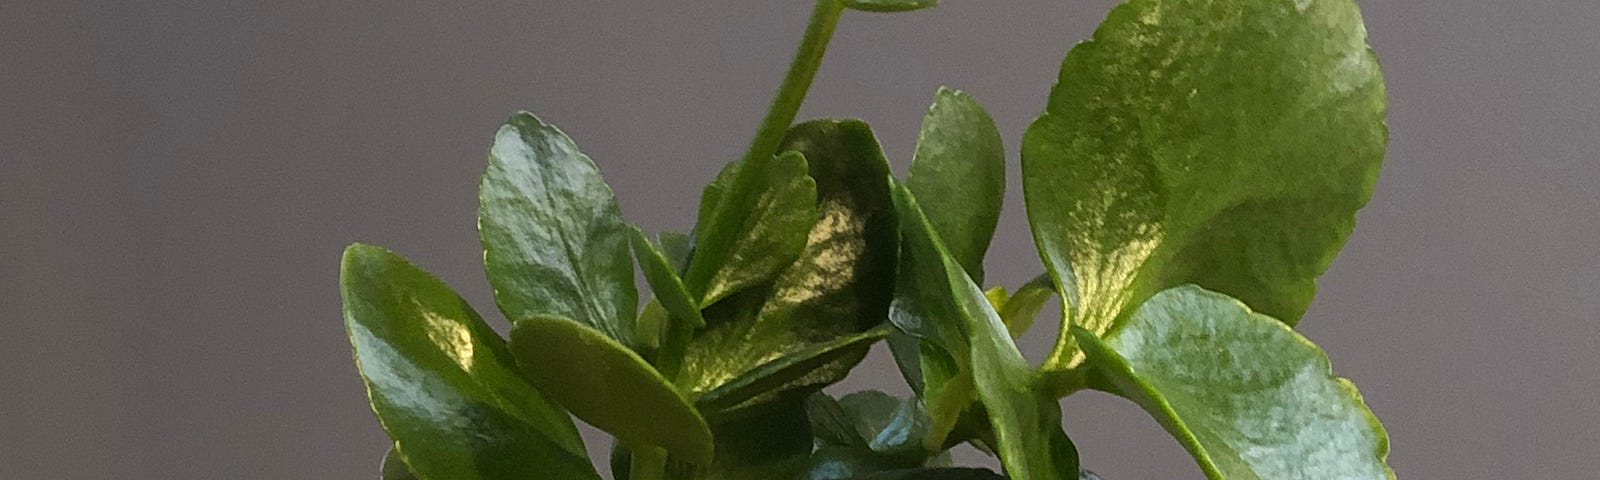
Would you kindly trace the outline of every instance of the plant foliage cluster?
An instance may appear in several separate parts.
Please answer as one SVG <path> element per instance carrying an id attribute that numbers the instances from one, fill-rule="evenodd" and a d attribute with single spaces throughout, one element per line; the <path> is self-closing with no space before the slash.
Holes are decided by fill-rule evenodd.
<path id="1" fill-rule="evenodd" d="M 792 68 L 746 156 L 728 164 L 704 190 L 693 231 L 648 235 L 626 220 L 596 166 L 563 132 L 528 113 L 516 114 L 496 132 L 480 190 L 479 231 L 496 305 L 512 325 L 505 339 L 449 287 L 392 251 L 360 243 L 347 248 L 340 268 L 344 318 L 374 412 L 395 443 L 384 465 L 383 478 L 436 480 L 599 479 L 572 417 L 614 435 L 611 469 L 616 479 L 980 479 L 1049 480 L 1088 477 L 1062 425 L 1061 397 L 1092 388 L 1125 397 L 1149 411 L 1213 479 L 1385 479 L 1388 438 L 1350 382 L 1332 374 L 1326 355 L 1292 328 L 1312 301 L 1316 281 L 1350 233 L 1356 212 L 1368 200 L 1386 144 L 1384 85 L 1354 0 L 1130 0 L 1114 9 L 1092 38 L 1070 50 L 1043 112 L 1021 139 L 1021 169 L 1028 217 L 1045 273 L 1013 290 L 983 286 L 983 262 L 1001 210 L 1007 166 L 999 131 L 974 97 L 946 88 L 936 93 L 904 180 L 892 174 L 872 130 L 860 120 L 793 121 L 837 21 L 847 10 L 902 11 L 932 6 L 933 0 L 819 0 Z M 880 341 L 887 342 L 915 396 L 903 399 L 870 390 L 834 398 L 820 389 L 841 379 Z M 1014 344 L 1051 297 L 1063 299 L 1062 333 L 1041 365 L 1028 363 Z M 952 466 L 947 451 L 966 443 L 999 457 L 1004 472 Z M 649 298 L 640 312 L 635 268 L 648 280 Z"/>

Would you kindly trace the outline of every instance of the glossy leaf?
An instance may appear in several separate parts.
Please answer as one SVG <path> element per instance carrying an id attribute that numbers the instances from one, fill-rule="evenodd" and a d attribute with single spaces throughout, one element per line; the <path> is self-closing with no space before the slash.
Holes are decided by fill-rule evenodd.
<path id="1" fill-rule="evenodd" d="M 416 476 L 412 474 L 402 458 L 396 447 L 392 447 L 383 458 L 381 466 L 381 480 L 417 480 Z"/>
<path id="2" fill-rule="evenodd" d="M 907 247 L 904 254 L 928 259 L 918 263 L 929 266 L 929 274 L 944 280 L 949 300 L 968 336 L 969 351 L 967 357 L 977 396 L 985 407 L 998 442 L 998 452 L 1009 477 L 1015 480 L 1075 479 L 1079 474 L 1076 451 L 1061 429 L 1061 415 L 1055 396 L 1032 389 L 1033 371 L 1016 347 L 1002 321 L 983 293 L 947 252 L 911 194 L 905 188 L 898 188 L 895 198 Z"/>
<path id="3" fill-rule="evenodd" d="M 1073 333 L 1085 347 L 1093 365 L 1124 395 L 1144 407 L 1189 450 L 1210 479 L 1394 479 L 1393 473 L 1384 462 L 1389 447 L 1386 434 L 1351 383 L 1333 375 L 1326 355 L 1308 340 L 1271 317 L 1256 313 L 1235 299 L 1194 286 L 1182 286 L 1156 294 L 1131 317 L 1130 321 L 1102 341 L 1091 331 L 1074 327 Z"/>
<path id="4" fill-rule="evenodd" d="M 918 198 L 924 201 L 925 213 L 952 255 L 978 283 L 983 281 L 982 262 L 994 233 L 1004 200 L 1005 182 L 1005 159 L 1001 136 L 991 117 L 976 100 L 966 93 L 941 87 L 923 122 L 909 174 L 905 186 Z"/>
<path id="5" fill-rule="evenodd" d="M 801 381 L 769 391 L 771 397 L 790 396 L 797 402 L 816 388 L 839 380 L 867 351 L 870 343 L 838 342 L 880 326 L 886 315 L 890 292 L 883 286 L 892 284 L 898 245 L 893 208 L 885 182 L 889 168 L 869 127 L 858 121 L 814 121 L 795 126 L 783 143 L 784 150 L 801 152 L 809 163 L 811 177 L 816 180 L 820 215 L 808 234 L 805 249 L 768 285 L 740 292 L 704 310 L 708 327 L 697 332 L 687 351 L 678 385 L 696 395 L 706 394 L 772 362 L 796 355 L 814 355 L 818 346 L 835 345 L 844 350 L 834 362 L 812 369 Z M 696 250 L 695 259 L 706 245 L 703 241 Z"/>
<path id="6" fill-rule="evenodd" d="M 660 446 L 690 462 L 710 464 L 713 447 L 711 433 L 705 421 L 683 396 L 636 353 L 595 330 L 567 318 L 536 317 L 515 322 L 511 335 L 511 348 L 526 378 L 586 422 L 631 443 Z"/>
<path id="7" fill-rule="evenodd" d="M 542 476 L 598 480 L 576 429 L 567 413 L 520 377 L 512 356 L 499 336 L 449 287 L 397 255 L 379 247 L 357 244 L 347 247 L 342 260 L 340 281 L 346 327 L 375 413 L 417 477 L 425 479 L 470 479 L 536 478 Z"/>
<path id="8" fill-rule="evenodd" d="M 874 12 L 898 12 L 911 11 L 938 6 L 939 0 L 842 0 L 845 6 L 850 9 Z"/>
<path id="9" fill-rule="evenodd" d="M 705 229 L 697 231 L 697 248 L 684 275 L 684 282 L 697 297 L 699 306 L 708 306 L 740 290 L 769 281 L 793 261 L 806 245 L 806 233 L 817 220 L 817 184 L 807 173 L 807 157 L 797 152 L 786 152 L 775 157 L 754 160 L 749 164 L 736 164 L 708 188 L 705 201 L 716 205 L 702 221 Z M 737 178 L 743 175 L 760 175 L 753 181 Z"/>
<path id="10" fill-rule="evenodd" d="M 682 283 L 670 261 L 649 241 L 647 236 L 637 227 L 633 227 L 630 241 L 634 254 L 654 294 L 664 309 L 677 318 L 687 321 L 694 327 L 701 327 L 705 325 L 705 321 L 698 306 Z"/>
<path id="11" fill-rule="evenodd" d="M 1193 283 L 1224 292 L 1291 325 L 1304 313 L 1314 294 L 1316 281 L 1351 232 L 1355 213 L 1369 198 L 1386 145 L 1385 93 L 1378 61 L 1365 42 L 1365 30 L 1355 0 L 1132 0 L 1115 8 L 1090 41 L 1077 45 L 1067 56 L 1045 112 L 1027 131 L 1022 147 L 1023 180 L 1035 242 L 1066 303 L 1065 322 L 1104 335 L 1150 295 L 1173 285 Z M 1045 367 L 1060 370 L 1081 360 L 1066 334 Z"/>
<path id="12" fill-rule="evenodd" d="M 833 341 L 814 345 L 807 349 L 791 353 L 762 365 L 701 395 L 695 404 L 703 410 L 724 413 L 756 397 L 786 387 L 800 386 L 796 382 L 803 382 L 815 371 L 842 360 L 861 356 L 868 347 L 888 334 L 887 329 L 880 328 L 857 334 L 846 336 Z M 821 387 L 824 383 L 813 386 Z M 849 362 L 856 363 L 858 359 Z"/>
<path id="13" fill-rule="evenodd" d="M 926 434 L 927 418 L 916 399 L 899 399 L 877 391 L 862 391 L 849 394 L 836 400 L 822 393 L 814 394 L 806 400 L 806 410 L 820 448 L 811 457 L 804 479 L 820 480 L 857 478 L 876 472 L 923 467 L 939 452 L 922 450 L 921 439 Z"/>
<path id="14" fill-rule="evenodd" d="M 480 189 L 479 232 L 484 251 L 485 268 L 499 308 L 512 321 L 538 316 L 556 316 L 578 320 L 625 344 L 635 345 L 633 326 L 638 306 L 628 242 L 629 227 L 622 219 L 617 202 L 595 166 L 563 132 L 526 112 L 512 116 L 497 133 Z"/>

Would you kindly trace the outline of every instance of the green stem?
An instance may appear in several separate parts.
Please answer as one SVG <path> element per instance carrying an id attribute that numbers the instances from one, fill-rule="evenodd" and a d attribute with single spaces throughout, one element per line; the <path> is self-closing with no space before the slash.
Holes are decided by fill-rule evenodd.
<path id="1" fill-rule="evenodd" d="M 744 159 L 767 157 L 775 155 L 786 132 L 792 124 L 817 72 L 845 6 L 840 0 L 817 0 L 800 45 L 785 77 Z"/>

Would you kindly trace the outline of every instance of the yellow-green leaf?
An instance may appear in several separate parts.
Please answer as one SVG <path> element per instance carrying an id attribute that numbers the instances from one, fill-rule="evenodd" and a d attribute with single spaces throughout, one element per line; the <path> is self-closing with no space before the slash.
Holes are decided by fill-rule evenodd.
<path id="1" fill-rule="evenodd" d="M 1144 407 L 1189 450 L 1210 479 L 1301 479 L 1382 480 L 1395 478 L 1385 461 L 1388 450 L 1388 437 L 1350 381 L 1334 376 L 1326 355 L 1308 340 L 1274 318 L 1254 312 L 1236 299 L 1190 285 L 1163 291 L 1141 306 L 1128 322 L 1102 340 L 1089 330 L 1073 327 L 1073 333 L 1085 347 L 1092 365 L 1115 385 L 1117 392 Z"/>
<path id="2" fill-rule="evenodd" d="M 628 443 L 660 446 L 691 463 L 710 464 L 714 443 L 706 422 L 687 400 L 638 355 L 614 340 L 587 326 L 568 319 L 551 317 L 535 317 L 514 322 L 510 346 L 524 375 L 534 384 L 585 422 L 611 433 Z"/>

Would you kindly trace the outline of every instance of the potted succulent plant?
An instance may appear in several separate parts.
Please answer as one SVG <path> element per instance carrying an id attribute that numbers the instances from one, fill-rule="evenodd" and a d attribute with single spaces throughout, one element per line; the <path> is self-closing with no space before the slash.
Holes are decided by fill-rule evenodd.
<path id="1" fill-rule="evenodd" d="M 1090 388 L 1125 397 L 1150 412 L 1214 479 L 1389 479 L 1387 435 L 1349 381 L 1334 375 L 1323 352 L 1293 329 L 1371 192 L 1386 146 L 1384 84 L 1355 0 L 1130 0 L 1114 8 L 1093 37 L 1068 52 L 1042 113 L 1022 137 L 1020 159 L 1026 207 L 1043 274 L 1013 290 L 984 286 L 983 262 L 1000 213 L 1008 162 L 997 127 L 975 98 L 951 89 L 938 90 L 925 119 L 908 175 L 893 174 L 869 126 L 857 120 L 794 121 L 839 17 L 852 10 L 890 12 L 933 7 L 934 0 L 818 0 L 793 64 L 746 154 L 726 166 L 705 188 L 692 230 L 648 235 L 625 220 L 595 164 L 561 131 L 528 113 L 515 114 L 495 133 L 480 191 L 479 231 L 496 305 L 512 325 L 505 339 L 448 286 L 391 251 L 360 243 L 347 248 L 340 268 L 344 318 L 375 414 L 395 443 L 383 466 L 384 479 L 600 479 L 572 418 L 614 435 L 610 467 L 615 479 L 1074 479 L 1087 474 L 1063 428 L 1059 399 Z M 877 342 L 887 342 L 915 396 L 862 392 L 835 398 L 820 390 L 844 377 Z M 1052 296 L 1062 299 L 1061 333 L 1043 362 L 1030 364 L 1014 345 Z M 945 452 L 965 443 L 997 456 L 1003 471 L 952 466 Z M 635 288 L 635 265 L 648 281 L 648 297 Z"/>

